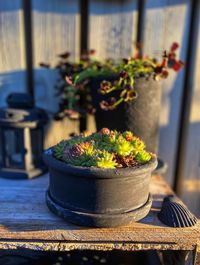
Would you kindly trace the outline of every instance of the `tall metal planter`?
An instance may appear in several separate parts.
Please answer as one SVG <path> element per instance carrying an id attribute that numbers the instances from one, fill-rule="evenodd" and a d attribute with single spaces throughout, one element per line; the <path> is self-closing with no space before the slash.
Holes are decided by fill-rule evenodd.
<path id="1" fill-rule="evenodd" d="M 24 178 L 32 178 L 40 175 L 46 171 L 46 167 L 43 162 L 42 158 L 43 148 L 43 128 L 47 121 L 47 116 L 44 110 L 34 107 L 32 99 L 26 94 L 18 93 L 14 93 L 7 97 L 8 107 L 0 109 L 0 177 L 13 178 L 17 179 Z"/>
<path id="2" fill-rule="evenodd" d="M 134 132 L 134 134 L 142 139 L 146 144 L 149 151 L 156 153 L 158 149 L 159 131 L 159 119 L 161 99 L 161 92 L 160 83 L 150 78 L 148 80 L 144 78 L 137 79 L 135 84 L 135 88 L 138 95 L 137 99 L 127 103 L 119 105 L 115 110 L 109 111 L 102 110 L 99 105 L 99 101 L 107 99 L 111 95 L 105 96 L 98 93 L 98 89 L 102 80 L 107 80 L 111 81 L 115 79 L 113 77 L 109 78 L 100 77 L 102 78 L 95 78 L 91 80 L 90 87 L 94 105 L 96 109 L 95 118 L 96 122 L 97 130 L 99 130 L 103 127 L 107 127 L 111 129 L 115 129 L 119 131 L 129 130 Z"/>

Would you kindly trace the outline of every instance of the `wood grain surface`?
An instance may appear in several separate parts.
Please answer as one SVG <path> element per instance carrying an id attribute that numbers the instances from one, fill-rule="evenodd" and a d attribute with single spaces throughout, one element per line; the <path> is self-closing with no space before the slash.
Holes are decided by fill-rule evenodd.
<path id="1" fill-rule="evenodd" d="M 168 50 L 172 43 L 177 42 L 181 45 L 177 55 L 184 61 L 186 61 L 187 49 L 187 41 L 189 37 L 189 24 L 191 12 L 191 0 L 147 0 L 145 7 L 144 38 L 144 54 L 159 58 L 162 54 L 163 50 Z M 162 98 L 160 118 L 160 131 L 159 154 L 164 161 L 168 163 L 168 171 L 166 177 L 168 183 L 173 184 L 174 171 L 175 165 L 177 146 L 178 140 L 177 135 L 179 127 L 181 101 L 181 97 L 183 90 L 185 74 L 185 67 L 178 73 L 171 71 L 169 76 L 166 80 L 162 80 Z M 168 144 L 166 139 L 170 139 L 170 144 Z"/>
<path id="2" fill-rule="evenodd" d="M 22 0 L 11 0 L 3 1 L 5 0 L 0 0 L 0 106 L 6 106 L 6 98 L 10 92 L 22 92 L 26 90 L 26 80 L 25 61 L 24 38 L 23 16 L 22 7 Z"/>
<path id="3" fill-rule="evenodd" d="M 194 52 L 194 57 L 192 62 L 193 66 L 188 89 L 192 91 L 190 107 L 189 108 L 188 123 L 186 128 L 185 143 L 185 147 L 183 153 L 183 160 L 184 162 L 182 166 L 181 175 L 182 184 L 180 193 L 184 201 L 188 206 L 192 208 L 196 215 L 200 217 L 200 155 L 200 64 L 199 66 L 200 60 L 200 3 L 199 3 L 198 15 L 196 19 L 197 20 L 196 25 L 197 26 L 196 31 L 195 37 L 196 47 L 196 52 Z"/>
<path id="4" fill-rule="evenodd" d="M 133 49 L 133 45 L 136 39 L 137 29 L 137 0 L 128 0 L 124 1 L 116 0 L 109 1 L 103 0 L 89 0 L 89 34 L 88 38 L 89 44 L 89 49 L 96 49 L 96 57 L 99 59 L 113 58 L 116 59 L 127 57 L 132 55 Z"/>
<path id="5" fill-rule="evenodd" d="M 0 185 L 1 189 L 0 196 L 0 248 L 3 249 L 27 248 L 41 250 L 61 250 L 84 249 L 110 250 L 114 249 L 125 250 L 158 249 L 163 250 L 170 249 L 177 250 L 181 249 L 192 250 L 196 247 L 200 239 L 200 223 L 191 228 L 170 228 L 165 226 L 157 219 L 157 215 L 162 203 L 163 197 L 173 192 L 160 176 L 153 176 L 151 183 L 151 192 L 153 196 L 153 205 L 151 210 L 147 217 L 131 226 L 107 229 L 79 227 L 64 221 L 50 212 L 45 203 L 45 192 L 48 187 L 48 176 L 47 175 L 31 180 L 19 180 L 21 181 L 0 179 Z"/>
<path id="6" fill-rule="evenodd" d="M 44 0 L 46 1 L 34 0 L 32 1 L 33 33 L 33 48 L 35 75 L 34 81 L 37 105 L 38 105 L 52 112 L 58 110 L 58 97 L 55 96 L 56 92 L 54 87 L 58 78 L 58 76 L 54 70 L 42 69 L 38 66 L 40 62 L 50 63 L 53 68 L 58 63 L 59 59 L 58 54 L 65 52 L 70 52 L 70 60 L 77 60 L 79 57 L 80 34 L 79 30 L 80 26 L 79 15 L 79 0 L 69 1 L 71 0 L 64 1 Z"/>

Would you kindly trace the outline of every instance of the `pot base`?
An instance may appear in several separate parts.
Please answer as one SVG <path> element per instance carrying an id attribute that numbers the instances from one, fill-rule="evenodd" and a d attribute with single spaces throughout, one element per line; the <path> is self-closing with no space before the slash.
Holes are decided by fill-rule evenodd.
<path id="1" fill-rule="evenodd" d="M 83 212 L 74 211 L 66 208 L 64 208 L 55 202 L 52 198 L 50 194 L 49 189 L 46 193 L 46 202 L 49 209 L 55 214 L 60 217 L 61 217 L 66 220 L 77 225 L 93 227 L 115 227 L 125 225 L 129 225 L 135 223 L 135 222 L 140 220 L 146 216 L 149 212 L 152 204 L 152 199 L 150 193 L 148 199 L 146 203 L 142 206 L 138 208 L 131 211 L 120 214 L 98 214 Z"/>

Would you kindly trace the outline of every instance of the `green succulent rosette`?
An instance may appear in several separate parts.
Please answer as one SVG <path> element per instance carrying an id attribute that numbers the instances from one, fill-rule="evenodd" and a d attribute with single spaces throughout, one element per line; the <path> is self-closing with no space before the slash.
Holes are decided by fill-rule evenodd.
<path id="1" fill-rule="evenodd" d="M 104 128 L 100 131 L 92 134 L 88 136 L 82 134 L 74 137 L 68 140 L 64 140 L 57 144 L 53 149 L 53 154 L 55 158 L 60 160 L 68 164 L 75 166 L 89 167 L 108 168 L 116 168 L 131 167 L 147 163 L 154 155 L 145 150 L 145 145 L 143 141 L 137 137 L 133 135 L 133 133 L 129 131 L 126 131 L 122 133 L 116 131 L 112 131 L 107 128 Z"/>

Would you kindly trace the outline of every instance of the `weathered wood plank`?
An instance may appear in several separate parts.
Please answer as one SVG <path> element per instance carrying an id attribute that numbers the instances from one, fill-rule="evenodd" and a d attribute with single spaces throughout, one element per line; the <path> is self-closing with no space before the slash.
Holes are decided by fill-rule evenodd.
<path id="1" fill-rule="evenodd" d="M 184 61 L 186 60 L 187 44 L 189 33 L 189 25 L 191 10 L 191 1 L 187 0 L 146 0 L 146 10 L 144 28 L 144 54 L 150 55 L 157 57 L 162 55 L 162 51 L 169 48 L 171 44 L 175 41 L 180 44 L 180 50 L 178 56 Z M 180 107 L 181 102 L 179 99 L 181 98 L 184 82 L 185 69 L 183 69 L 177 76 L 176 73 L 170 73 L 170 76 L 166 80 L 162 81 L 162 92 L 163 90 L 160 123 L 161 128 L 160 133 L 160 138 L 159 153 L 160 157 L 168 163 L 169 167 L 167 176 L 167 180 L 171 185 L 173 182 L 173 177 L 175 158 L 177 147 L 177 135 L 179 123 L 178 122 L 180 118 Z M 170 138 L 170 144 L 168 143 Z"/>
<path id="2" fill-rule="evenodd" d="M 37 242 L 23 241 L 25 242 L 19 241 L 14 242 L 4 241 L 0 241 L 0 249 L 6 250 L 9 249 L 16 250 L 21 248 L 22 249 L 27 249 L 39 251 L 64 251 L 81 250 L 110 251 L 114 250 L 129 251 L 138 251 L 142 250 L 146 251 L 151 250 L 162 250 L 162 251 L 170 249 L 175 250 L 193 250 L 193 247 L 189 248 L 189 247 L 184 248 L 184 245 L 177 245 L 171 246 L 168 244 L 148 244 L 120 243 L 98 243 L 92 242 L 88 243 L 86 242 L 74 244 L 75 243 L 61 242 Z M 199 263 L 198 263 L 194 265 L 199 265 Z"/>
<path id="3" fill-rule="evenodd" d="M 182 165 L 182 170 L 181 174 L 182 184 L 181 191 L 182 197 L 185 203 L 195 212 L 197 216 L 200 216 L 200 69 L 199 65 L 200 59 L 200 7 L 199 9 L 196 26 L 196 32 L 197 32 L 195 40 L 196 51 L 193 56 L 194 64 L 194 70 L 191 74 L 190 89 L 192 90 L 191 107 L 189 111 L 189 122 L 186 134 L 185 145 L 184 158 L 184 162 Z"/>
<path id="4" fill-rule="evenodd" d="M 45 138 L 44 147 L 47 148 L 48 148 L 56 144 L 62 140 L 65 139 L 69 138 L 69 135 L 72 133 L 79 134 L 79 120 L 71 120 L 68 118 L 64 118 L 63 120 L 59 121 L 50 120 L 48 124 L 45 129 Z"/>
<path id="5" fill-rule="evenodd" d="M 39 68 L 39 62 L 45 62 L 50 63 L 53 67 L 59 59 L 57 55 L 65 51 L 69 51 L 71 54 L 70 60 L 77 60 L 79 56 L 80 43 L 79 20 L 79 0 L 71 1 L 62 1 L 46 0 L 48 1 L 32 0 L 33 27 L 34 67 L 35 67 L 34 76 L 35 97 L 38 106 L 45 108 L 48 112 L 55 113 L 58 109 L 59 97 L 56 97 L 55 85 L 59 75 L 53 70 L 43 69 Z M 66 120 L 57 122 L 51 121 L 46 130 L 45 147 L 48 147 L 55 144 L 63 138 L 67 138 L 70 133 L 79 131 L 78 130 L 79 123 L 64 119 Z"/>
<path id="6" fill-rule="evenodd" d="M 51 63 L 54 67 L 59 58 L 56 56 L 65 51 L 69 51 L 71 54 L 71 60 L 76 60 L 79 56 L 79 0 L 71 1 L 62 1 L 46 0 L 48 1 L 32 0 L 33 18 L 33 37 L 34 57 L 35 77 L 35 82 L 36 98 L 38 105 L 40 105 L 51 111 L 55 111 L 57 108 L 57 101 L 55 97 L 55 91 L 54 87 L 57 77 L 54 71 L 42 70 L 38 67 L 40 62 L 44 62 Z"/>
<path id="7" fill-rule="evenodd" d="M 137 19 L 137 0 L 127 0 L 123 1 L 117 0 L 108 1 L 104 0 L 89 0 L 89 37 L 88 35 L 89 42 L 89 49 L 96 49 L 96 57 L 99 59 L 111 58 L 118 59 L 122 57 L 129 57 L 132 53 L 133 47 L 133 43 L 136 39 Z"/>
<path id="8" fill-rule="evenodd" d="M 7 248 L 14 249 L 18 247 L 45 250 L 61 250 L 84 249 L 110 250 L 115 249 L 127 250 L 154 249 L 164 250 L 167 249 L 185 249 L 192 250 L 197 244 L 200 237 L 200 223 L 192 228 L 177 229 L 166 227 L 157 219 L 157 213 L 161 206 L 163 197 L 168 194 L 173 194 L 168 185 L 163 180 L 160 176 L 153 176 L 151 184 L 151 192 L 154 198 L 152 209 L 148 216 L 141 221 L 131 226 L 116 228 L 112 228 L 108 229 L 79 227 L 68 223 L 57 217 L 48 210 L 45 201 L 45 192 L 48 186 L 48 175 L 28 181 L 24 180 L 19 181 L 13 180 L 0 179 L 1 192 L 0 195 L 0 248 L 7 249 Z"/>
<path id="9" fill-rule="evenodd" d="M 23 23 L 22 0 L 7 0 L 9 1 L 0 0 L 0 55 L 0 105 L 3 106 L 7 103 L 5 100 L 8 94 L 14 91 L 25 91 L 26 87 L 25 81 L 26 77 L 25 72 L 24 41 L 23 34 L 24 30 L 23 27 Z"/>

